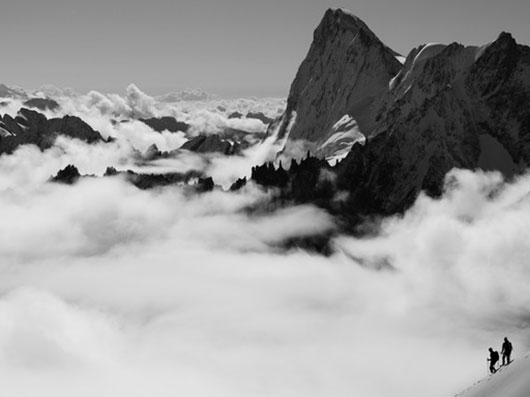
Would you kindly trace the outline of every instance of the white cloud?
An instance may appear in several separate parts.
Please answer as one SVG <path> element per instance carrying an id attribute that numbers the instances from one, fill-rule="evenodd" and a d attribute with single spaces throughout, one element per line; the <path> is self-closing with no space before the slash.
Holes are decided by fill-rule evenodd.
<path id="1" fill-rule="evenodd" d="M 1 157 L 0 234 L 0 365 L 5 378 L 3 389 L 9 396 L 38 395 L 69 396 L 80 384 L 85 395 L 142 395 L 148 391 L 159 396 L 179 394 L 199 396 L 297 395 L 312 396 L 449 395 L 483 374 L 483 350 L 507 333 L 514 338 L 518 351 L 527 348 L 519 328 L 526 315 L 530 295 L 526 288 L 529 272 L 525 262 L 530 245 L 525 238 L 529 204 L 526 195 L 529 177 L 504 186 L 497 175 L 455 171 L 453 189 L 440 201 L 422 197 L 405 217 L 386 220 L 379 236 L 367 239 L 336 238 L 338 253 L 327 259 L 301 251 L 279 252 L 276 245 L 284 239 L 328 230 L 334 226 L 328 215 L 312 207 L 295 207 L 271 214 L 248 214 L 245 209 L 270 197 L 252 185 L 237 193 L 214 192 L 195 197 L 176 187 L 142 192 L 118 178 L 89 179 L 72 186 L 48 184 L 30 175 L 37 166 L 55 168 L 65 161 L 59 148 L 42 153 L 26 147 L 13 156 Z M 375 272 L 356 263 L 373 263 L 388 257 L 396 271 Z M 77 159 L 89 169 L 89 154 L 78 154 Z M 100 163 L 97 153 L 90 153 Z"/>
<path id="2" fill-rule="evenodd" d="M 84 179 L 73 186 L 46 183 L 49 177 L 68 164 L 75 164 L 82 173 L 101 175 L 108 166 L 147 172 L 203 170 L 226 188 L 238 177 L 249 176 L 251 167 L 274 159 L 279 148 L 271 137 L 236 156 L 184 154 L 139 165 L 135 161 L 135 149 L 142 151 L 155 142 L 162 151 L 177 148 L 187 139 L 183 134 L 157 133 L 139 121 L 112 123 L 131 114 L 174 115 L 206 133 L 225 127 L 251 129 L 252 120 L 227 119 L 229 108 L 248 109 L 259 104 L 249 101 L 224 101 L 227 110 L 223 112 L 194 103 L 162 105 L 132 86 L 125 97 L 95 93 L 61 100 L 62 112 L 77 114 L 105 135 L 115 137 L 114 143 L 91 145 L 60 137 L 53 148 L 42 152 L 31 146 L 20 147 L 12 156 L 0 156 L 0 368 L 4 378 L 2 389 L 9 396 L 129 395 L 250 396 L 451 395 L 483 375 L 485 348 L 499 343 L 506 334 L 514 340 L 518 353 L 528 348 L 526 333 L 530 295 L 528 291 L 530 242 L 525 231 L 530 222 L 529 175 L 507 185 L 498 174 L 452 171 L 447 193 L 437 201 L 422 196 L 404 216 L 387 219 L 374 225 L 378 235 L 362 238 L 339 236 L 332 240 L 338 252 L 327 258 L 294 249 L 286 252 L 278 248 L 284 240 L 331 231 L 335 226 L 329 215 L 311 206 L 295 206 L 271 213 L 258 210 L 270 207 L 270 195 L 252 184 L 237 193 L 212 192 L 200 196 L 175 186 L 147 191 L 138 190 L 120 177 Z M 394 270 L 373 271 L 390 264 Z"/>

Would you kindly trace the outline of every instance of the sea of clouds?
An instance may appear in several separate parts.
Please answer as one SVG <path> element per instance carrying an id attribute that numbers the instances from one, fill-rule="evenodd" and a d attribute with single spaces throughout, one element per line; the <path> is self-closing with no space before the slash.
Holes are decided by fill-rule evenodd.
<path id="1" fill-rule="evenodd" d="M 282 145 L 271 136 L 264 138 L 268 126 L 258 119 L 245 117 L 249 113 L 260 113 L 272 119 L 278 117 L 285 108 L 286 100 L 282 98 L 253 98 L 223 99 L 204 93 L 185 92 L 159 97 L 151 97 L 132 84 L 127 87 L 125 94 L 105 94 L 94 91 L 84 94 L 78 94 L 69 89 L 62 89 L 52 86 L 43 87 L 31 96 L 54 99 L 60 106 L 54 110 L 38 110 L 49 118 L 61 117 L 68 115 L 79 117 L 106 138 L 113 138 L 113 143 L 87 146 L 79 142 L 59 137 L 54 148 L 42 155 L 32 156 L 33 148 L 24 148 L 19 151 L 20 160 L 15 157 L 7 162 L 38 161 L 37 178 L 47 177 L 69 164 L 75 164 L 82 174 L 102 175 L 109 165 L 120 171 L 130 170 L 141 173 L 151 173 L 186 172 L 192 170 L 201 171 L 213 177 L 216 183 L 227 188 L 240 177 L 249 177 L 252 167 L 274 159 Z M 218 134 L 222 136 L 231 129 L 245 131 L 248 135 L 259 134 L 253 141 L 262 144 L 252 145 L 238 156 L 229 157 L 216 153 L 198 155 L 186 150 L 169 157 L 138 165 L 138 157 L 154 144 L 162 152 L 174 151 L 196 135 Z M 138 119 L 166 117 L 172 117 L 191 126 L 187 132 L 156 131 Z M 4 98 L 0 112 L 15 117 L 24 104 L 25 98 Z M 205 98 L 198 100 L 182 100 L 171 102 L 166 99 L 192 95 Z M 243 117 L 235 118 L 228 117 L 233 113 L 239 113 Z"/>
<path id="2" fill-rule="evenodd" d="M 264 133 L 268 127 L 261 120 L 245 117 L 249 113 L 261 113 L 272 119 L 277 117 L 285 110 L 286 102 L 285 98 L 251 98 L 221 99 L 205 94 L 203 99 L 170 101 L 161 97 L 154 97 L 142 92 L 135 84 L 130 84 L 123 95 L 111 93 L 106 94 L 95 91 L 91 91 L 86 94 L 77 94 L 68 90 L 61 89 L 51 86 L 31 94 L 32 97 L 53 98 L 61 107 L 54 111 L 49 110 L 44 112 L 48 117 L 61 117 L 65 115 L 74 115 L 80 117 L 94 128 L 101 132 L 105 136 L 112 136 L 114 132 L 113 125 L 117 122 L 126 120 L 168 116 L 176 118 L 191 125 L 191 133 L 211 134 L 220 133 L 226 128 L 238 129 L 254 133 Z M 19 109 L 24 106 L 25 98 L 10 98 L 2 102 L 1 112 L 15 116 Z M 238 118 L 229 118 L 234 113 L 240 113 L 243 117 Z"/>
<path id="3" fill-rule="evenodd" d="M 102 133 L 117 138 L 113 143 L 90 145 L 59 137 L 54 147 L 43 152 L 32 146 L 21 147 L 12 155 L 0 156 L 0 367 L 2 396 L 233 396 L 450 396 L 487 374 L 486 352 L 490 345 L 498 348 L 504 335 L 513 339 L 516 357 L 530 348 L 527 332 L 530 316 L 530 242 L 527 232 L 530 221 L 530 175 L 506 183 L 499 174 L 454 170 L 448 175 L 446 192 L 439 201 L 423 196 L 402 216 L 370 221 L 371 235 L 361 238 L 337 234 L 332 241 L 334 252 L 329 258 L 299 249 L 281 249 L 285 240 L 337 231 L 333 217 L 313 206 L 295 206 L 268 212 L 248 210 L 267 207 L 272 195 L 251 183 L 239 192 L 215 191 L 199 195 L 175 185 L 147 191 L 137 189 L 121 177 L 85 178 L 73 186 L 49 183 L 49 177 L 68 164 L 75 164 L 83 174 L 101 175 L 107 166 L 129 169 L 203 170 L 226 184 L 273 154 L 273 144 L 266 141 L 237 157 L 186 154 L 166 162 L 138 166 L 134 152 L 155 143 L 162 148 L 177 148 L 185 138 L 179 134 L 158 134 L 138 122 L 115 125 L 108 120 L 119 108 L 115 101 L 104 111 L 100 99 L 80 110 L 86 99 L 70 101 L 72 108 Z M 146 108 L 140 96 L 133 109 Z M 122 115 L 131 114 L 128 101 Z"/>

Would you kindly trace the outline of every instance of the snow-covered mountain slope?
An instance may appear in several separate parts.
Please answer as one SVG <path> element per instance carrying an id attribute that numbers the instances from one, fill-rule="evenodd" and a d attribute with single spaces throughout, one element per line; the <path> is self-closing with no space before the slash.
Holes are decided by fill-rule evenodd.
<path id="1" fill-rule="evenodd" d="M 340 160 L 347 156 L 353 145 L 353 144 L 358 142 L 364 144 L 365 140 L 365 136 L 361 132 L 359 127 L 355 119 L 348 115 L 346 115 L 332 126 L 331 132 L 332 134 L 319 148 L 319 153 L 325 154 L 327 159 L 331 162 L 334 160 Z"/>
<path id="2" fill-rule="evenodd" d="M 457 397 L 526 397 L 530 396 L 530 377 L 527 375 L 530 374 L 530 353 L 523 357 L 525 358 L 518 359 L 508 366 L 503 367 L 496 373 L 478 382 L 474 385 L 456 396 Z"/>
<path id="3" fill-rule="evenodd" d="M 352 206 L 362 210 L 389 213 L 401 210 L 413 201 L 422 189 L 433 195 L 440 195 L 445 175 L 452 168 L 499 170 L 509 176 L 530 166 L 530 47 L 519 45 L 508 33 L 502 33 L 493 43 L 482 49 L 467 47 L 454 43 L 444 47 L 437 47 L 426 56 L 422 56 L 422 49 L 413 51 L 409 56 L 403 69 L 393 83 L 392 89 L 384 99 L 378 117 L 378 124 L 373 134 L 364 146 L 355 145 L 345 161 L 342 171 L 342 181 L 351 191 Z"/>
<path id="4" fill-rule="evenodd" d="M 335 146 L 324 145 L 337 132 L 334 126 L 344 118 L 353 119 L 358 126 L 359 131 L 366 135 L 373 129 L 375 122 L 376 101 L 389 89 L 389 82 L 398 72 L 402 66 L 396 57 L 396 53 L 384 45 L 368 27 L 357 17 L 341 9 L 331 9 L 326 12 L 322 21 L 314 33 L 314 39 L 307 56 L 301 65 L 291 87 L 286 110 L 275 130 L 269 132 L 283 139 L 288 135 L 287 146 L 302 139 L 309 149 L 316 150 L 323 156 L 333 155 Z M 346 139 L 350 144 L 360 136 L 356 134 Z"/>

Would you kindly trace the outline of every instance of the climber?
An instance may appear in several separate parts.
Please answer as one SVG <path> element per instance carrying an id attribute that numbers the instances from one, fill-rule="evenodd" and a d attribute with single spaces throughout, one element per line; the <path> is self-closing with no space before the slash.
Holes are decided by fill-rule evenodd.
<path id="1" fill-rule="evenodd" d="M 492 374 L 496 372 L 497 370 L 495 367 L 496 364 L 499 360 L 499 354 L 496 350 L 495 352 L 490 346 L 489 351 L 490 355 L 488 360 L 490 363 L 489 369 Z"/>
<path id="2" fill-rule="evenodd" d="M 502 345 L 501 355 L 502 353 L 502 365 L 507 365 L 511 363 L 511 355 L 513 348 L 511 343 L 506 336 Z"/>

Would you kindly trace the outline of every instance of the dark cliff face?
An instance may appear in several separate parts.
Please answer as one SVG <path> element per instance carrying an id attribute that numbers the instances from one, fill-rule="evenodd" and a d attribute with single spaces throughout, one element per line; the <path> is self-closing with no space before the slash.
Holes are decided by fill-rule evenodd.
<path id="1" fill-rule="evenodd" d="M 530 133 L 530 48 L 516 44 L 510 36 L 503 34 L 486 48 L 474 48 L 453 44 L 434 51 L 428 56 L 405 65 L 401 73 L 404 78 L 395 82 L 382 107 L 375 135 L 364 147 L 356 145 L 339 169 L 339 186 L 350 190 L 350 205 L 352 210 L 387 214 L 402 210 L 412 203 L 422 190 L 434 196 L 441 194 L 445 175 L 453 168 L 499 170 L 508 176 L 526 169 L 530 163 L 530 146 L 528 141 Z"/>
<path id="2" fill-rule="evenodd" d="M 468 90 L 473 99 L 473 105 L 482 110 L 476 116 L 484 132 L 492 135 L 504 146 L 518 166 L 526 168 L 530 163 L 530 47 L 517 44 L 513 38 L 508 33 L 502 33 L 496 41 L 486 49 L 483 54 L 472 67 L 465 81 Z"/>
<path id="3" fill-rule="evenodd" d="M 324 142 L 333 134 L 332 128 L 345 114 L 353 117 L 364 134 L 369 134 L 374 127 L 375 117 L 375 106 L 379 98 L 387 91 L 390 79 L 397 74 L 402 65 L 396 58 L 397 54 L 384 45 L 360 19 L 342 10 L 327 10 L 321 23 L 314 33 L 314 39 L 307 56 L 301 65 L 291 88 L 286 109 L 277 134 L 280 139 L 289 133 L 289 142 L 302 139 L 312 143 L 317 147 Z"/>
<path id="4" fill-rule="evenodd" d="M 74 116 L 65 116 L 61 118 L 48 119 L 42 114 L 32 110 L 22 108 L 15 118 L 8 115 L 0 116 L 0 154 L 5 153 L 12 153 L 18 146 L 26 144 L 33 144 L 37 146 L 41 149 L 46 149 L 52 146 L 58 135 L 67 136 L 71 138 L 79 139 L 88 143 L 94 143 L 100 141 L 105 141 L 102 136 L 82 120 Z"/>

